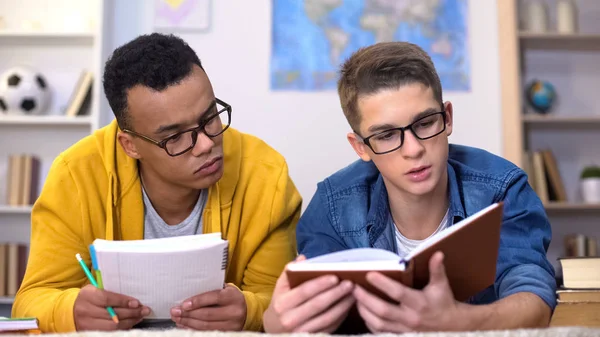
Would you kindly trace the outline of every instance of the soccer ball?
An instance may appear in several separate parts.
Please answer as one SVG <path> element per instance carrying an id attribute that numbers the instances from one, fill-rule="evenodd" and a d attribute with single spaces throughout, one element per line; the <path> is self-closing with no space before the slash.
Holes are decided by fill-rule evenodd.
<path id="1" fill-rule="evenodd" d="M 31 68 L 21 66 L 11 68 L 2 74 L 0 78 L 0 114 L 39 115 L 45 113 L 50 99 L 50 91 L 48 87 L 47 82 L 41 74 Z"/>

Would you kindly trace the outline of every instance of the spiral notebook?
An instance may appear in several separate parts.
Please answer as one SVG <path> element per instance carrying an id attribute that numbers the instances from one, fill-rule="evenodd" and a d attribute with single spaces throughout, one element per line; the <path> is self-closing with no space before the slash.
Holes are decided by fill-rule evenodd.
<path id="1" fill-rule="evenodd" d="M 96 278 L 101 288 L 109 291 L 126 295 L 136 298 L 144 305 L 149 307 L 152 311 L 148 319 L 170 319 L 170 308 L 181 304 L 186 299 L 205 292 L 222 289 L 225 282 L 225 275 L 228 259 L 228 241 L 221 239 L 221 233 L 207 234 L 144 240 L 114 241 L 96 239 L 90 246 L 90 253 Z"/>

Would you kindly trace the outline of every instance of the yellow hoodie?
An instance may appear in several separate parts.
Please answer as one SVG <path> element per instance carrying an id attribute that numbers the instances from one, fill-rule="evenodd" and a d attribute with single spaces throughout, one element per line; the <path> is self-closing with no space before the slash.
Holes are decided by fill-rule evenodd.
<path id="1" fill-rule="evenodd" d="M 73 307 L 80 288 L 89 282 L 74 256 L 79 252 L 89 265 L 90 261 L 88 246 L 97 238 L 113 240 L 128 240 L 143 239 L 144 213 L 140 180 L 137 171 L 137 161 L 127 156 L 116 140 L 118 125 L 114 122 L 80 141 L 59 155 L 53 163 L 41 193 L 32 210 L 30 253 L 25 277 L 15 299 L 12 312 L 13 317 L 38 317 L 42 332 L 67 332 L 75 330 Z M 218 183 L 210 187 L 208 200 L 203 215 L 204 233 L 222 232 L 223 237 L 229 241 L 229 265 L 226 272 L 226 282 L 233 284 L 242 290 L 247 304 L 247 315 L 244 330 L 262 330 L 262 316 L 269 304 L 274 286 L 286 263 L 294 259 L 296 255 L 295 227 L 301 212 L 301 198 L 289 176 L 286 162 L 282 156 L 262 141 L 254 137 L 229 128 L 224 134 L 224 174 Z"/>

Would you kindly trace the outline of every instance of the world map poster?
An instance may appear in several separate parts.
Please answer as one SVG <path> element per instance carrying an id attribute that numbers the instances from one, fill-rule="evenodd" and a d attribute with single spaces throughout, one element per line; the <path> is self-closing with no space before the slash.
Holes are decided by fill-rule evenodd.
<path id="1" fill-rule="evenodd" d="M 442 83 L 443 90 L 453 91 L 471 91 L 471 68 L 468 38 L 468 0 L 273 0 L 272 41 L 270 72 L 271 90 L 319 91 L 334 90 L 339 76 L 339 67 L 350 55 L 361 47 L 384 41 L 407 41 L 417 44 L 431 56 Z"/>

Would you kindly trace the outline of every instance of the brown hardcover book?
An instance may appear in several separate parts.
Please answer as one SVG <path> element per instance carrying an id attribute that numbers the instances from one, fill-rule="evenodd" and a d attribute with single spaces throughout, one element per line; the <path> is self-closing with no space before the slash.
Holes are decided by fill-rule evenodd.
<path id="1" fill-rule="evenodd" d="M 600 327 L 600 303 L 596 302 L 588 302 L 586 303 L 559 303 L 556 307 L 550 322 L 550 327 L 565 326 L 575 326 L 596 327 Z"/>
<path id="2" fill-rule="evenodd" d="M 7 296 L 7 268 L 8 270 L 7 261 L 7 244 L 3 243 L 0 243 L 0 297 Z"/>
<path id="3" fill-rule="evenodd" d="M 19 206 L 21 201 L 21 195 L 22 177 L 23 163 L 22 156 L 18 154 L 14 154 L 9 157 L 10 171 L 8 194 L 8 205 L 13 206 Z"/>
<path id="4" fill-rule="evenodd" d="M 13 172 L 15 168 L 14 165 L 15 159 L 13 155 L 9 155 L 8 158 L 7 170 L 5 180 L 5 186 L 6 190 L 5 193 L 6 199 L 5 204 L 10 205 L 11 205 L 12 201 L 12 197 L 13 181 L 12 177 L 14 174 Z"/>
<path id="5" fill-rule="evenodd" d="M 23 166 L 22 173 L 23 175 L 20 196 L 20 205 L 30 205 L 30 193 L 29 191 L 31 187 L 32 179 L 31 181 L 32 175 L 32 161 L 33 157 L 31 155 L 23 154 Z"/>
<path id="6" fill-rule="evenodd" d="M 79 115 L 85 114 L 86 103 L 91 95 L 92 86 L 93 82 L 93 73 L 84 69 L 81 73 L 71 95 L 65 115 L 73 117 Z"/>
<path id="7" fill-rule="evenodd" d="M 503 211 L 503 202 L 491 205 L 428 239 L 403 258 L 392 252 L 370 248 L 351 249 L 332 253 L 288 265 L 286 271 L 291 287 L 295 287 L 311 279 L 328 274 L 335 274 L 341 279 L 350 280 L 357 284 L 387 300 L 392 301 L 372 286 L 366 281 L 366 272 L 377 271 L 415 289 L 421 289 L 426 286 L 429 280 L 429 259 L 437 251 L 441 251 L 445 254 L 444 263 L 446 273 L 455 298 L 460 301 L 464 301 L 493 284 L 495 279 Z"/>
<path id="8" fill-rule="evenodd" d="M 7 243 L 7 289 L 6 294 L 9 296 L 14 296 L 18 290 L 19 274 L 19 245 L 13 242 Z"/>
<path id="9" fill-rule="evenodd" d="M 25 155 L 24 158 L 23 183 L 21 197 L 21 205 L 32 205 L 36 201 L 38 194 L 39 176 L 40 164 L 40 160 L 36 156 L 30 155 Z"/>
<path id="10" fill-rule="evenodd" d="M 543 157 L 541 151 L 534 151 L 533 154 L 533 160 L 532 158 L 535 183 L 536 193 L 540 199 L 543 204 L 547 204 L 550 200 L 549 191 Z"/>
<path id="11" fill-rule="evenodd" d="M 548 181 L 556 201 L 567 201 L 567 196 L 557 163 L 552 151 L 547 149 L 541 152 L 544 164 L 546 171 Z"/>

